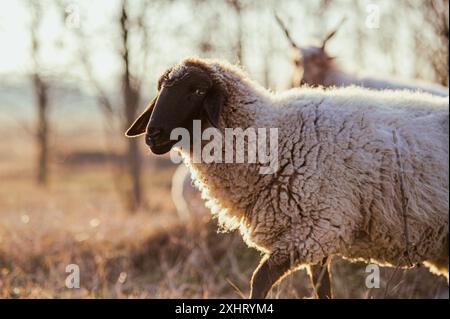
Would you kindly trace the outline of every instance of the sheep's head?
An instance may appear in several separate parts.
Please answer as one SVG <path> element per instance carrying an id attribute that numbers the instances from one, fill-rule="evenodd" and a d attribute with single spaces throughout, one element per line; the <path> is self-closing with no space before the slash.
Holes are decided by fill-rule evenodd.
<path id="1" fill-rule="evenodd" d="M 203 127 L 218 126 L 219 116 L 225 100 L 224 88 L 215 78 L 213 70 L 199 60 L 187 60 L 168 70 L 160 78 L 158 84 L 158 94 L 131 126 L 125 134 L 129 137 L 135 137 L 145 134 L 146 143 L 154 154 L 163 154 L 169 152 L 178 141 L 169 139 L 173 129 L 182 127 L 188 130 L 192 134 L 194 120 L 200 120 Z"/>

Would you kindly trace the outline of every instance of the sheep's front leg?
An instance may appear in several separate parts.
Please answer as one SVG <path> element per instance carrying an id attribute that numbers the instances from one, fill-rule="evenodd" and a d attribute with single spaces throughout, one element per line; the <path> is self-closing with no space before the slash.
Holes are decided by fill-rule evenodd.
<path id="1" fill-rule="evenodd" d="M 310 267 L 310 276 L 312 284 L 314 291 L 314 297 L 320 299 L 332 299 L 333 297 L 331 285 L 331 271 L 330 267 L 331 263 L 331 257 L 327 257 L 322 264 L 312 265 Z"/>
<path id="2" fill-rule="evenodd" d="M 273 255 L 266 255 L 261 261 L 259 265 L 254 272 L 251 281 L 251 288 L 250 299 L 264 299 L 272 287 L 281 280 L 286 273 L 291 269 L 291 264 L 289 260 L 282 260 L 281 262 Z"/>

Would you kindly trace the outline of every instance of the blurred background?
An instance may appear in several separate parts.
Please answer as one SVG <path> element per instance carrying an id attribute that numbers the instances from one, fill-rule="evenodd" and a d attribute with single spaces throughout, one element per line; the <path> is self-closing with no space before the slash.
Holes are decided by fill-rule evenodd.
<path id="1" fill-rule="evenodd" d="M 206 214 L 196 214 L 189 219 L 180 219 L 171 194 L 172 177 L 176 167 L 168 158 L 152 156 L 139 139 L 127 140 L 122 133 L 154 96 L 157 80 L 163 71 L 186 56 L 221 58 L 241 64 L 253 79 L 275 91 L 289 89 L 293 70 L 289 44 L 274 17 L 274 11 L 283 19 L 293 38 L 302 46 L 316 44 L 346 16 L 346 20 L 326 49 L 346 70 L 391 77 L 416 78 L 448 86 L 448 45 L 449 29 L 448 0 L 302 0 L 217 0 L 63 1 L 1 0 L 0 8 L 0 298 L 52 298 L 57 297 L 126 298 L 239 298 L 249 293 L 249 277 L 261 258 L 258 253 L 246 247 L 238 234 L 217 233 L 216 222 Z M 433 298 L 448 295 L 446 279 L 431 275 L 426 269 L 382 269 L 380 289 L 368 289 L 365 285 L 365 265 L 334 258 L 333 265 L 335 295 L 339 298 Z M 301 271 L 288 278 L 271 293 L 273 298 L 307 298 L 312 294 L 305 272 Z M 78 265 L 80 270 L 80 289 L 66 288 L 66 267 L 71 264 Z"/>

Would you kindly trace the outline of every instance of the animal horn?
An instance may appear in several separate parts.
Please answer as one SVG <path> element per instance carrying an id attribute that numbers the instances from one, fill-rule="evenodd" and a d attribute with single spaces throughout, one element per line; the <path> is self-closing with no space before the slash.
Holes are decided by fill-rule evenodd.
<path id="1" fill-rule="evenodd" d="M 296 49 L 300 49 L 300 48 L 295 42 L 290 35 L 289 30 L 288 30 L 283 22 L 279 16 L 275 13 L 275 17 L 282 30 L 283 30 L 288 40 L 292 47 L 293 47 Z"/>
<path id="2" fill-rule="evenodd" d="M 347 19 L 347 17 L 344 17 L 340 22 L 332 31 L 327 34 L 322 43 L 322 49 L 324 49 L 326 45 L 327 42 L 336 35 L 337 31 L 340 29 Z"/>

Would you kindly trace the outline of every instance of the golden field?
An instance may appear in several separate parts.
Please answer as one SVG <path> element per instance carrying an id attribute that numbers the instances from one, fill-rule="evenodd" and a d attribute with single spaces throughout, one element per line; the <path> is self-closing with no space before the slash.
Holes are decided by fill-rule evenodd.
<path id="1" fill-rule="evenodd" d="M 249 279 L 260 258 L 259 253 L 245 246 L 238 233 L 226 234 L 217 232 L 216 222 L 207 215 L 182 224 L 178 219 L 170 195 L 171 175 L 175 168 L 168 159 L 151 156 L 145 150 L 145 190 L 146 204 L 138 212 L 132 213 L 128 211 L 121 195 L 121 160 L 104 154 L 120 152 L 120 142 L 113 143 L 117 149 L 107 149 L 108 143 L 101 133 L 93 134 L 88 130 L 58 134 L 52 141 L 51 175 L 48 187 L 38 187 L 34 182 L 34 155 L 33 138 L 25 132 L 4 130 L 0 148 L 0 298 L 244 298 L 249 292 Z M 348 262 L 335 257 L 333 262 L 334 288 L 336 298 L 433 298 L 448 294 L 447 280 L 432 275 L 424 268 L 409 270 L 384 268 L 381 272 L 382 283 L 380 289 L 366 289 L 365 284 L 365 264 Z M 271 298 L 310 298 L 311 292 L 306 272 L 302 270 L 290 276 L 270 294 Z M 70 289 L 65 287 L 66 267 L 70 264 L 77 264 L 80 269 L 80 289 Z"/>

